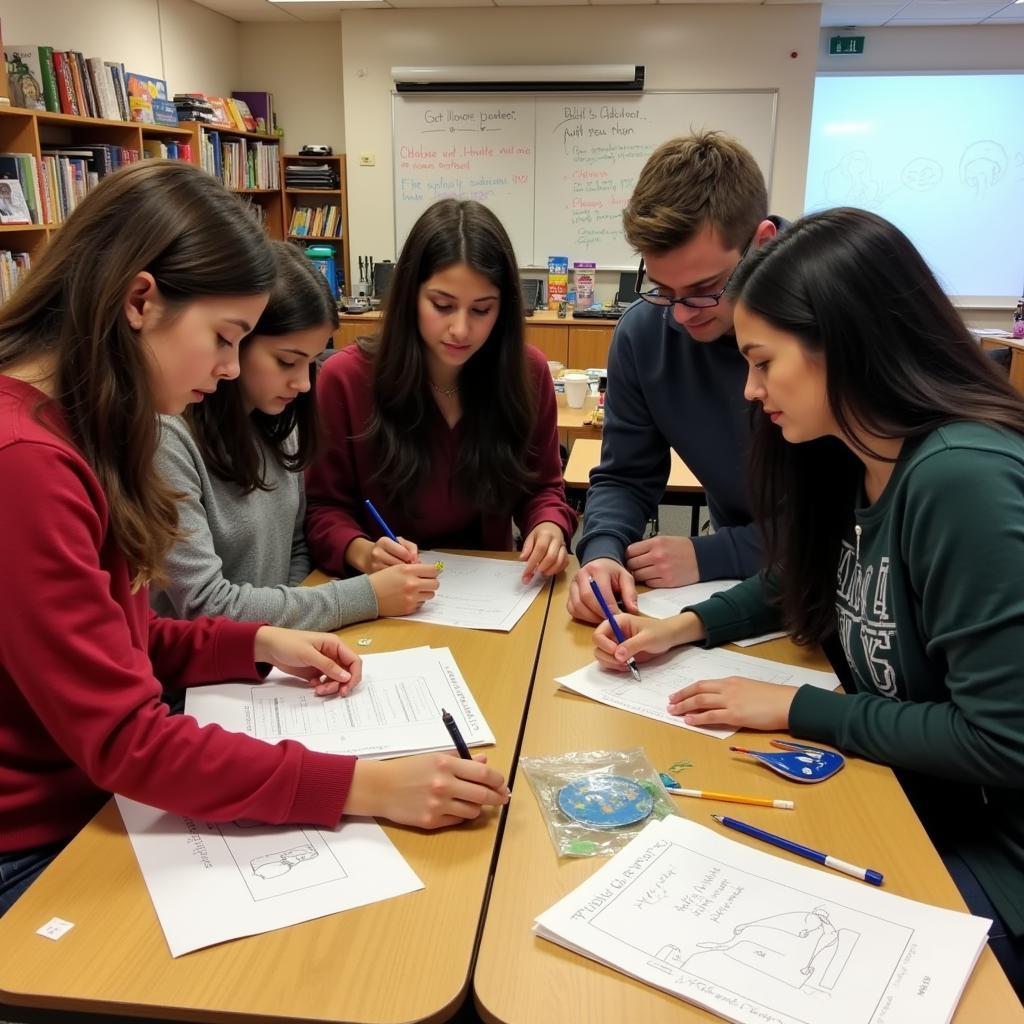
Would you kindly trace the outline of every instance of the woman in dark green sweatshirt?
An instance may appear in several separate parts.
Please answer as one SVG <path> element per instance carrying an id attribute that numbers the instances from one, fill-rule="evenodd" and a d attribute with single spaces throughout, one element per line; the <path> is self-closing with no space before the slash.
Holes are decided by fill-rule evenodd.
<path id="1" fill-rule="evenodd" d="M 670 696 L 669 710 L 691 724 L 788 731 L 894 767 L 972 911 L 995 920 L 989 940 L 1019 994 L 1024 990 L 1024 401 L 980 350 L 913 244 L 895 226 L 864 210 L 838 209 L 807 216 L 743 263 L 735 277 L 737 342 L 749 365 L 745 398 L 760 405 L 750 468 L 757 520 L 775 522 L 765 552 L 770 571 L 665 620 L 618 616 L 627 640 L 617 645 L 606 623 L 595 631 L 595 654 L 614 669 L 685 643 L 722 644 L 784 625 L 799 644 L 839 640 L 853 679 L 852 694 L 781 687 L 741 678 L 701 681 Z"/>

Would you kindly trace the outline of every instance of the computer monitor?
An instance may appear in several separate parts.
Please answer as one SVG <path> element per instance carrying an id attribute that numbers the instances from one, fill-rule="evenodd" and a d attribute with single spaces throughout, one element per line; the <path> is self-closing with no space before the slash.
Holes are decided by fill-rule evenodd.
<path id="1" fill-rule="evenodd" d="M 636 289 L 637 281 L 637 273 L 634 271 L 620 272 L 619 283 L 615 301 L 617 305 L 625 306 L 630 304 L 638 298 Z"/>
<path id="2" fill-rule="evenodd" d="M 394 272 L 395 264 L 390 261 L 383 261 L 385 262 L 375 263 L 373 269 L 373 293 L 375 298 L 381 300 L 385 299 Z"/>
<path id="3" fill-rule="evenodd" d="M 539 305 L 540 291 L 542 282 L 538 279 L 530 279 L 522 278 L 521 282 L 522 298 L 524 310 L 536 309 Z"/>

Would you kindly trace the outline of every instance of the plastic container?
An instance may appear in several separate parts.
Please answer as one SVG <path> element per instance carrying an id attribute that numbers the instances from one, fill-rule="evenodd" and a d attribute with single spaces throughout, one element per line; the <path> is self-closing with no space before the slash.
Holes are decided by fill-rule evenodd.
<path id="1" fill-rule="evenodd" d="M 596 264 L 592 262 L 574 262 L 573 266 L 575 290 L 576 295 L 575 308 L 580 309 L 590 308 L 594 303 L 594 289 L 596 269 Z"/>
<path id="2" fill-rule="evenodd" d="M 333 246 L 323 245 L 316 245 L 305 248 L 305 254 L 317 267 L 326 279 L 332 295 L 337 300 L 339 296 L 339 284 L 335 258 L 336 252 Z"/>

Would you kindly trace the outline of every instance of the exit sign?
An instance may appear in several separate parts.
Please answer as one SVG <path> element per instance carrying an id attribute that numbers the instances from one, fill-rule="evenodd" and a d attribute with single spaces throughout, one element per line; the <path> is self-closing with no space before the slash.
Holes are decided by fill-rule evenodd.
<path id="1" fill-rule="evenodd" d="M 864 53 L 865 36 L 834 36 L 829 38 L 829 55 L 860 55 Z"/>

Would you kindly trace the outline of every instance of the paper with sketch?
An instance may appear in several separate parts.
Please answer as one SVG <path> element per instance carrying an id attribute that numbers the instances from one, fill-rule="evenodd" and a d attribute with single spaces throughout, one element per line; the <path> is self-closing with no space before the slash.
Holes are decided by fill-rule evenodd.
<path id="1" fill-rule="evenodd" d="M 670 715 L 666 709 L 670 694 L 694 682 L 731 676 L 741 676 L 775 684 L 793 686 L 809 685 L 830 690 L 840 685 L 838 678 L 832 673 L 798 667 L 717 648 L 709 650 L 685 647 L 639 666 L 642 679 L 638 684 L 630 675 L 601 667 L 596 661 L 569 675 L 556 678 L 561 687 L 606 704 L 685 729 L 724 739 L 736 733 L 734 728 L 700 727 L 685 724 L 681 717 Z"/>
<path id="2" fill-rule="evenodd" d="M 294 827 L 205 822 L 170 814 L 117 795 L 116 800 L 172 956 L 244 936 L 258 934 L 413 892 L 423 888 L 423 883 L 373 819 L 347 818 L 333 831 Z"/>
<path id="3" fill-rule="evenodd" d="M 535 920 L 534 933 L 739 1024 L 945 1024 L 950 1018 L 982 948 L 991 921 L 932 907 L 744 846 L 709 829 L 674 815 L 650 825 L 588 880 Z"/>
<path id="4" fill-rule="evenodd" d="M 184 710 L 203 725 L 211 723 L 273 743 L 291 738 L 316 751 L 382 758 L 452 748 L 452 741 L 441 720 L 442 708 L 451 713 L 469 747 L 496 742 L 449 649 L 425 647 L 363 656 L 363 677 L 357 688 L 346 697 L 318 697 L 306 682 L 274 671 L 263 684 L 231 683 L 189 688 Z"/>
<path id="5" fill-rule="evenodd" d="M 538 576 L 528 585 L 521 581 L 526 563 L 422 550 L 419 555 L 421 561 L 430 564 L 443 561 L 444 567 L 439 577 L 439 588 L 435 596 L 415 612 L 401 618 L 407 620 L 449 626 L 506 632 L 511 631 L 544 587 L 547 578 Z"/>
<path id="6" fill-rule="evenodd" d="M 726 591 L 739 584 L 740 580 L 715 580 L 674 588 L 653 589 L 638 596 L 638 603 L 640 611 L 647 616 L 660 619 L 668 618 L 680 613 L 682 609 L 706 600 L 715 594 Z M 788 635 L 784 631 L 777 631 L 734 641 L 737 646 L 745 647 L 752 646 Z"/>

